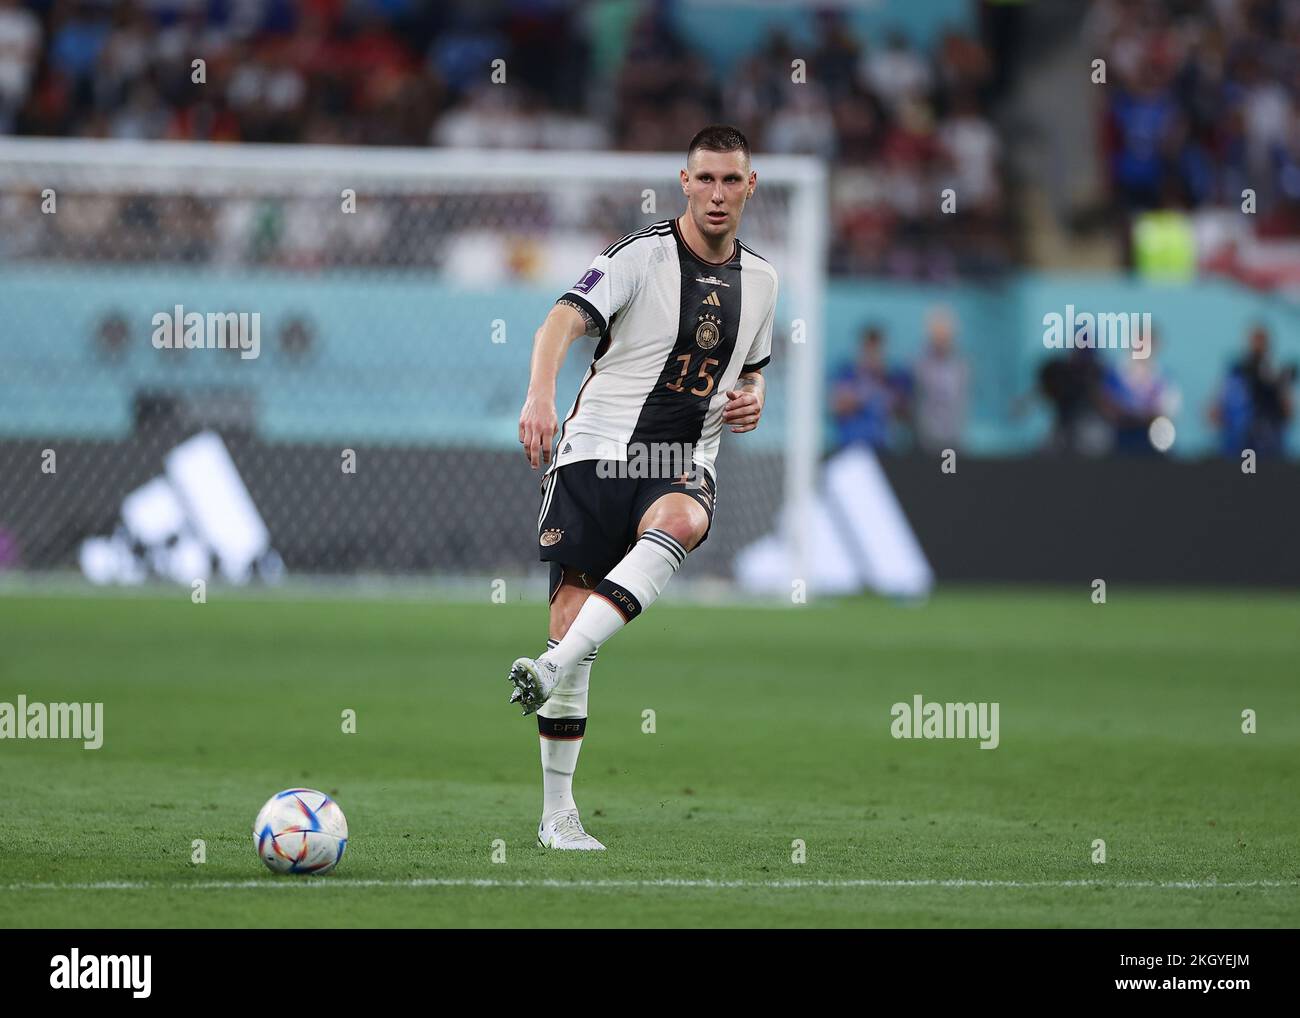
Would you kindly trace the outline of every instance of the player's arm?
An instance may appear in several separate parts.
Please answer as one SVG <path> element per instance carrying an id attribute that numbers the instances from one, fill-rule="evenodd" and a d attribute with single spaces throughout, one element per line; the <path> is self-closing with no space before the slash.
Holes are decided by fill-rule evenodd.
<path id="1" fill-rule="evenodd" d="M 735 387 L 725 393 L 728 401 L 724 408 L 723 419 L 734 434 L 752 431 L 757 427 L 764 406 L 766 383 L 761 370 L 770 362 L 777 296 L 774 280 L 768 311 L 760 327 L 753 347 L 749 352 Z"/>
<path id="2" fill-rule="evenodd" d="M 557 376 L 569 348 L 577 338 L 587 333 L 590 324 L 581 307 L 562 301 L 553 306 L 540 328 L 535 333 L 528 390 L 519 421 L 519 439 L 532 468 L 536 469 L 540 463 L 549 464 L 557 423 L 555 396 Z"/>
<path id="3" fill-rule="evenodd" d="M 758 424 L 764 404 L 766 383 L 761 368 L 743 372 L 739 377 L 735 389 L 726 391 L 728 401 L 723 412 L 723 419 L 730 427 L 733 433 L 742 433 L 754 430 Z"/>

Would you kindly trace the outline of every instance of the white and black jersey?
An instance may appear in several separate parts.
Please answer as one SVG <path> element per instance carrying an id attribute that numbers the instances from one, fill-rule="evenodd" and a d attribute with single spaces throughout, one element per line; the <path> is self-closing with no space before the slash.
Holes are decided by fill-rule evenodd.
<path id="1" fill-rule="evenodd" d="M 770 264 L 737 240 L 730 257 L 721 263 L 708 262 L 687 247 L 674 220 L 665 220 L 623 237 L 597 256 L 581 279 L 558 300 L 577 307 L 589 323 L 588 335 L 599 340 L 590 367 L 558 434 L 550 472 L 570 462 L 597 458 L 627 459 L 627 447 L 635 443 L 672 443 L 692 447 L 696 467 L 712 471 L 722 432 L 726 390 L 733 389 L 741 372 L 759 369 L 770 361 L 778 276 Z"/>

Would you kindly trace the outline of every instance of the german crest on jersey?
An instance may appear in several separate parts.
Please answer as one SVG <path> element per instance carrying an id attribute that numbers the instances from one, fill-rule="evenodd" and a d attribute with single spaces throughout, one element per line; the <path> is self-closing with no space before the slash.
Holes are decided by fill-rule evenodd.
<path id="1" fill-rule="evenodd" d="M 721 338 L 720 319 L 710 314 L 700 315 L 700 323 L 697 328 L 695 339 L 699 347 L 703 350 L 709 350 L 716 347 Z"/>

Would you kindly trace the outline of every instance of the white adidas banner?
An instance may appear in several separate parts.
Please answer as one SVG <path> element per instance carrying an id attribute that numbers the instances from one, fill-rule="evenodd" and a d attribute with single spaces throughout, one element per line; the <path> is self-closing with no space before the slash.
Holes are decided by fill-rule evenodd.
<path id="1" fill-rule="evenodd" d="M 214 432 L 201 432 L 171 450 L 165 458 L 165 473 L 130 493 L 123 500 L 120 525 L 112 536 L 87 538 L 81 546 L 79 558 L 83 574 L 94 583 L 139 584 L 153 576 L 186 584 L 210 578 L 214 565 L 223 579 L 232 584 L 247 584 L 255 573 L 263 580 L 274 582 L 283 576 L 283 565 L 270 543 L 270 534 L 221 438 Z"/>
<path id="2" fill-rule="evenodd" d="M 735 565 L 738 581 L 745 590 L 757 593 L 788 592 L 795 573 L 792 526 L 804 526 L 813 557 L 811 575 L 805 578 L 810 594 L 849 594 L 869 590 L 889 596 L 915 598 L 927 596 L 933 586 L 934 574 L 875 455 L 866 447 L 854 446 L 834 455 L 824 464 L 821 486 L 808 520 L 783 519 L 781 533 L 767 536 L 739 553 Z"/>

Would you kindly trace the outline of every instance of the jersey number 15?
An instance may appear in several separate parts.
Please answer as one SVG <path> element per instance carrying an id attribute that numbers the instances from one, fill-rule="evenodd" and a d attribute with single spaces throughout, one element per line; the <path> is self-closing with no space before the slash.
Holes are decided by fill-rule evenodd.
<path id="1" fill-rule="evenodd" d="M 720 364 L 720 360 L 713 358 L 705 358 L 699 367 L 698 378 L 706 380 L 703 389 L 696 387 L 691 388 L 688 392 L 699 397 L 706 397 L 713 391 L 715 384 L 715 377 L 709 372 L 710 366 L 716 367 Z M 691 353 L 679 355 L 677 359 L 681 362 L 681 373 L 675 382 L 667 382 L 665 386 L 676 392 L 682 392 L 689 368 Z"/>

